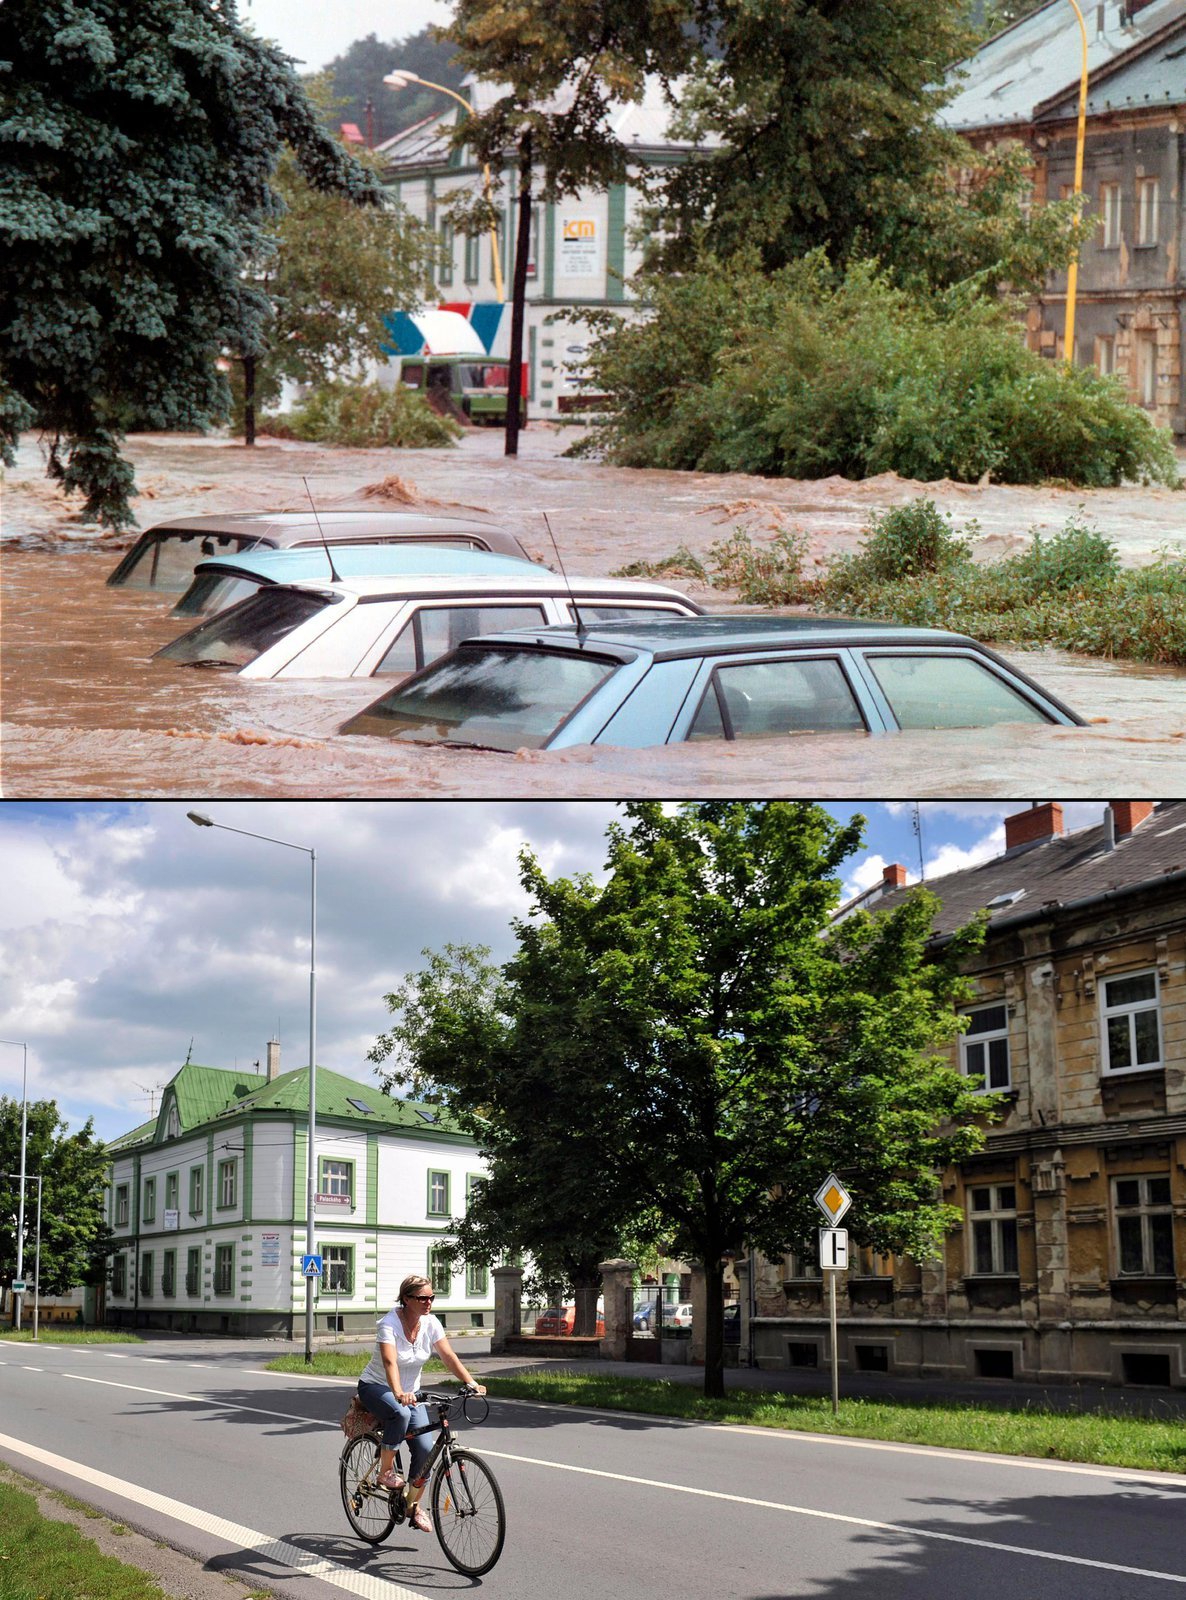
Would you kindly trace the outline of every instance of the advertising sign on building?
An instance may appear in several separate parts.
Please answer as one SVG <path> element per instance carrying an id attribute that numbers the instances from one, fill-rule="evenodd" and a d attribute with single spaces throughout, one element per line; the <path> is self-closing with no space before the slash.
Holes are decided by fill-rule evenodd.
<path id="1" fill-rule="evenodd" d="M 260 1256 L 261 1266 L 280 1265 L 280 1233 L 275 1231 L 261 1233 L 261 1252 Z"/>
<path id="2" fill-rule="evenodd" d="M 163 1221 L 165 1230 L 171 1231 L 179 1229 L 179 1210 L 169 1208 L 164 1210 L 163 1217 Z"/>
<path id="3" fill-rule="evenodd" d="M 557 277 L 562 278 L 582 278 L 599 276 L 601 269 L 600 251 L 597 220 L 589 217 L 562 217 Z"/>

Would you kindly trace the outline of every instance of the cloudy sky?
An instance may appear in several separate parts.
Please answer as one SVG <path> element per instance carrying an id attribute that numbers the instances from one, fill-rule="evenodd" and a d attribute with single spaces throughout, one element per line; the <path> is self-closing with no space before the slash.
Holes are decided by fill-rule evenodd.
<path id="1" fill-rule="evenodd" d="M 356 41 L 374 33 L 381 40 L 405 39 L 421 31 L 429 23 L 443 24 L 449 20 L 453 7 L 445 0 L 360 0 L 334 0 L 331 5 L 322 0 L 239 0 L 239 15 L 257 34 L 275 41 L 288 54 L 301 62 L 300 70 L 318 70 Z"/>
<path id="2" fill-rule="evenodd" d="M 28 1044 L 28 1098 L 53 1098 L 73 1129 L 92 1116 L 99 1136 L 110 1139 L 147 1120 L 163 1086 L 187 1057 L 209 1066 L 251 1069 L 278 1030 L 284 1070 L 306 1063 L 308 1034 L 310 858 L 291 848 L 189 823 L 182 802 L 0 804 L 0 1037 Z M 316 849 L 318 874 L 317 959 L 318 1057 L 320 1064 L 373 1084 L 366 1052 L 386 1023 L 383 996 L 421 963 L 420 952 L 450 942 L 486 943 L 500 960 L 511 954 L 508 921 L 526 908 L 517 880 L 517 851 L 527 843 L 552 875 L 599 871 L 604 862 L 604 828 L 619 810 L 609 802 L 348 802 L 207 803 L 200 807 L 217 822 Z M 939 801 L 921 805 L 923 856 L 927 880 L 1001 852 L 1008 804 Z M 829 805 L 842 822 L 859 809 L 868 819 L 867 845 L 846 864 L 845 889 L 850 895 L 878 880 L 886 862 L 903 862 L 917 879 L 921 859 L 911 805 Z M 23 1055 L 19 1044 L 0 1044 L 0 1094 L 19 1098 Z M 1093 825 L 1103 815 L 1101 801 L 1066 805 L 1067 828 Z"/>

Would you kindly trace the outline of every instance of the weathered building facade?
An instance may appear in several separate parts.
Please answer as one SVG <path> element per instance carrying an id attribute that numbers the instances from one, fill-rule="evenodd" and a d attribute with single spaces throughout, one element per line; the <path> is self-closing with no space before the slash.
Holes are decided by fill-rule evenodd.
<path id="1" fill-rule="evenodd" d="M 1182 377 L 1186 348 L 1186 222 L 1183 209 L 1183 174 L 1186 169 L 1186 9 L 1181 0 L 1084 0 L 1089 70 L 1082 189 L 1086 213 L 1097 224 L 1080 253 L 1074 352 L 1064 351 L 1067 273 L 1055 273 L 1027 310 L 1027 338 L 1031 347 L 1054 359 L 1065 355 L 1122 378 L 1131 400 L 1180 437 L 1186 433 L 1186 397 Z M 942 118 L 979 148 L 1019 140 L 1033 158 L 1033 204 L 1040 205 L 1073 192 L 1082 41 L 1074 9 L 1066 0 L 1053 0 L 1007 29 L 958 67 L 963 85 Z"/>
<path id="2" fill-rule="evenodd" d="M 841 1368 L 904 1374 L 1186 1386 L 1186 802 L 1112 802 L 1099 826 L 1064 834 L 1059 806 L 1050 803 L 1009 817 L 1004 855 L 927 884 L 943 903 L 934 928 L 939 940 L 986 907 L 991 917 L 987 941 L 969 971 L 977 993 L 951 1061 L 1003 1097 L 1003 1115 L 988 1127 L 984 1151 L 942 1176 L 943 1197 L 961 1216 L 938 1259 L 924 1263 L 861 1256 L 839 1283 Z M 759 1366 L 823 1365 L 830 1355 L 824 1286 L 813 1263 L 791 1257 L 756 1266 L 752 1341 Z M 903 868 L 890 868 L 876 910 L 906 895 Z"/>

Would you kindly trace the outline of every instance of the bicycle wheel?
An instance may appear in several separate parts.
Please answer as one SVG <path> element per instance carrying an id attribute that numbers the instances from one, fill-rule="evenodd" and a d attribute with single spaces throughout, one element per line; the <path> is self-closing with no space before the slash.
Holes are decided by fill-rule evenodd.
<path id="1" fill-rule="evenodd" d="M 446 1556 L 454 1567 L 467 1576 L 476 1577 L 488 1571 L 500 1557 L 505 1537 L 505 1511 L 500 1489 L 489 1467 L 477 1456 L 467 1450 L 456 1449 L 437 1471 L 433 1484 L 431 1510 L 437 1537 Z"/>
<path id="2" fill-rule="evenodd" d="M 350 1524 L 360 1538 L 371 1544 L 378 1544 L 390 1533 L 395 1521 L 392 1492 L 377 1487 L 379 1471 L 379 1442 L 375 1436 L 364 1435 L 346 1444 L 340 1459 L 340 1481 L 342 1501 Z"/>

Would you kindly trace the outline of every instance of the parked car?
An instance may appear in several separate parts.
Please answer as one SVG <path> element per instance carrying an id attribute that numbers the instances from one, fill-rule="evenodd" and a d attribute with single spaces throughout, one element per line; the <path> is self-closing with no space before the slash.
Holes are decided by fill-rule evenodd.
<path id="1" fill-rule="evenodd" d="M 632 1316 L 632 1326 L 634 1331 L 650 1331 L 656 1315 L 656 1303 L 653 1299 L 636 1305 Z"/>
<path id="2" fill-rule="evenodd" d="M 469 640 L 422 672 L 395 687 L 343 724 L 341 730 L 408 741 L 467 745 L 506 750 L 600 744 L 640 747 L 694 740 L 731 740 L 830 731 L 882 733 L 904 729 L 977 727 L 1003 722 L 1081 725 L 1083 718 L 985 646 L 956 633 L 878 623 L 807 618 L 703 615 L 694 619 L 599 623 L 581 631 L 569 626 Z"/>
<path id="3" fill-rule="evenodd" d="M 728 1302 L 724 1305 L 723 1338 L 725 1343 L 740 1343 L 740 1302 Z"/>
<path id="4" fill-rule="evenodd" d="M 684 1302 L 673 1306 L 665 1307 L 663 1313 L 663 1329 L 671 1328 L 679 1330 L 692 1328 L 693 1310 L 691 1303 Z"/>
<path id="5" fill-rule="evenodd" d="M 527 559 L 527 552 L 513 534 L 475 519 L 428 515 L 416 512 L 360 509 L 295 512 L 245 512 L 205 515 L 164 522 L 146 530 L 107 578 L 108 585 L 181 593 L 189 589 L 197 563 L 205 559 L 242 553 L 249 549 L 296 548 L 339 542 L 430 542 L 447 548 L 488 550 Z"/>
<path id="6" fill-rule="evenodd" d="M 555 1306 L 549 1307 L 539 1313 L 535 1321 L 534 1330 L 537 1335 L 571 1335 L 575 1324 L 575 1306 L 571 1304 L 563 1306 Z M 596 1336 L 603 1336 L 605 1331 L 601 1305 L 599 1303 L 595 1332 Z"/>
<path id="7" fill-rule="evenodd" d="M 562 577 L 522 560 L 480 552 L 426 551 L 408 548 L 372 551 L 372 566 L 402 571 L 402 576 L 340 576 L 338 580 L 265 581 L 254 595 L 203 622 L 156 653 L 157 658 L 182 664 L 223 668 L 247 678 L 341 678 L 413 673 L 470 636 L 513 628 L 538 628 L 572 619 L 574 605 L 587 622 L 636 615 L 642 618 L 696 615 L 698 607 L 677 591 L 641 581 Z M 263 552 L 238 559 L 258 577 L 274 572 L 282 577 L 292 557 L 286 552 Z M 301 558 L 316 561 L 316 552 L 302 552 Z"/>

